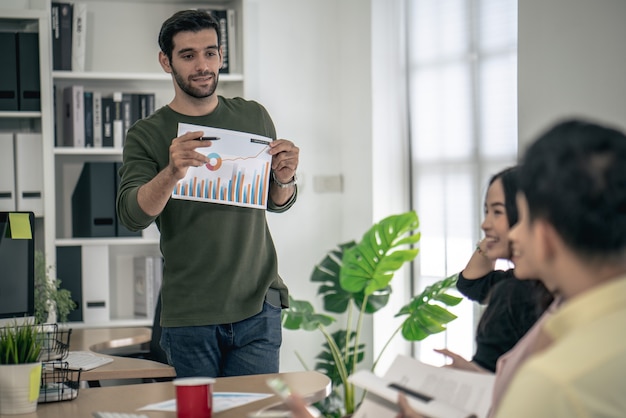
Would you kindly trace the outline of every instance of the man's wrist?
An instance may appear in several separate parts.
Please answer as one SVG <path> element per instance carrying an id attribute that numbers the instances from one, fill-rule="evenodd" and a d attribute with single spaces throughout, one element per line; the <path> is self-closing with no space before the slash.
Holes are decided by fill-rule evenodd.
<path id="1" fill-rule="evenodd" d="M 273 181 L 278 187 L 283 188 L 287 188 L 294 187 L 297 183 L 297 177 L 295 173 L 290 181 L 286 183 L 280 182 L 276 177 L 274 172 L 272 170 L 272 179 Z"/>

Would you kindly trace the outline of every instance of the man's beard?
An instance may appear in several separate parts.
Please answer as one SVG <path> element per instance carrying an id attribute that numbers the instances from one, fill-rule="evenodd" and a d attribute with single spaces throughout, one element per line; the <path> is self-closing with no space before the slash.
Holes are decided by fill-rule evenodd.
<path id="1" fill-rule="evenodd" d="M 199 74 L 195 74 L 191 77 L 204 76 L 212 76 L 212 81 L 208 88 L 196 88 L 191 86 L 191 82 L 186 82 L 181 75 L 177 72 L 173 66 L 171 65 L 172 73 L 176 82 L 183 92 L 192 97 L 200 99 L 212 96 L 215 92 L 217 87 L 218 81 L 218 74 L 207 71 L 203 73 Z"/>

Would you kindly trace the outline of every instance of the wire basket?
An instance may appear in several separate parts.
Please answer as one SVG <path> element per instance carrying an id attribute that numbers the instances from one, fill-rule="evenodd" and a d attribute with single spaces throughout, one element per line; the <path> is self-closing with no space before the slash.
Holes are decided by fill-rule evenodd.
<path id="1" fill-rule="evenodd" d="M 41 381 L 40 394 L 38 400 L 39 403 L 45 403 L 72 400 L 78 396 L 80 385 L 80 378 L 81 370 L 73 370 L 69 369 L 69 363 L 61 361 L 43 362 Z"/>
<path id="2" fill-rule="evenodd" d="M 58 361 L 66 358 L 69 351 L 69 345 L 72 329 L 59 329 L 57 324 L 42 324 L 39 336 L 42 343 L 42 347 L 40 355 L 40 361 L 45 362 Z"/>

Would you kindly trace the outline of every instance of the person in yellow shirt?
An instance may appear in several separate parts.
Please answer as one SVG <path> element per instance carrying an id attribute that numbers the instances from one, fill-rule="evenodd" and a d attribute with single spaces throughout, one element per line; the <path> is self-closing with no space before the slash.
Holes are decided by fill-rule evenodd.
<path id="1" fill-rule="evenodd" d="M 560 123 L 545 133 L 529 148 L 519 169 L 519 192 L 517 198 L 519 220 L 509 234 L 516 271 L 520 277 L 538 277 L 563 300 L 556 312 L 545 320 L 533 342 L 533 354 L 517 370 L 495 413 L 496 418 L 624 417 L 626 412 L 626 339 L 622 334 L 626 321 L 626 136 L 621 131 L 580 120 L 572 120 Z M 405 395 L 399 395 L 400 418 L 416 418 L 421 416 L 409 407 Z"/>
<path id="2" fill-rule="evenodd" d="M 510 233 L 513 249 L 513 258 L 518 274 L 538 276 L 560 295 L 563 302 L 555 314 L 545 322 L 536 343 L 535 354 L 520 367 L 496 412 L 496 417 L 623 417 L 626 412 L 626 398 L 623 393 L 626 382 L 626 339 L 622 334 L 626 321 L 626 136 L 620 131 L 585 121 L 575 120 L 561 123 L 541 136 L 527 151 L 520 169 L 520 192 L 518 196 L 519 222 Z"/>

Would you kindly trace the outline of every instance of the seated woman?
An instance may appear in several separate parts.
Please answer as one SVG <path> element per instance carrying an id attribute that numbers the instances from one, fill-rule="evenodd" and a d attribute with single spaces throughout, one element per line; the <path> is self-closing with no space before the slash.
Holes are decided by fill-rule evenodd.
<path id="1" fill-rule="evenodd" d="M 518 220 L 516 201 L 517 188 L 516 167 L 510 167 L 496 174 L 490 179 L 484 206 L 484 220 L 481 227 L 485 234 L 485 238 L 479 242 L 465 269 L 460 273 L 457 285 L 458 290 L 470 299 L 487 305 L 478 325 L 476 333 L 476 350 L 471 362 L 446 349 L 436 350 L 452 359 L 451 367 L 477 371 L 495 372 L 497 359 L 512 348 L 526 333 L 553 301 L 553 297 L 540 280 L 517 280 L 513 270 L 495 270 L 496 259 L 511 259 L 511 251 L 508 235 L 510 229 Z"/>

